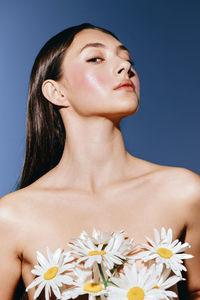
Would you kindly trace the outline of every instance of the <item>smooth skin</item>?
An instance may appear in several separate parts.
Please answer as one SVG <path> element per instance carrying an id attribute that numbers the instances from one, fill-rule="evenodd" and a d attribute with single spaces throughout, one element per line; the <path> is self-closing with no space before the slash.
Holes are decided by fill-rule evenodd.
<path id="1" fill-rule="evenodd" d="M 83 229 L 92 234 L 93 227 L 104 232 L 124 229 L 129 237 L 134 237 L 137 243 L 143 243 L 145 235 L 153 239 L 153 229 L 172 228 L 175 239 L 180 237 L 185 230 L 185 240 L 193 246 L 186 252 L 193 254 L 194 258 L 185 261 L 188 272 L 188 289 L 190 293 L 188 300 L 196 300 L 200 298 L 200 176 L 184 168 L 168 167 L 156 164 L 134 157 L 126 151 L 122 135 L 119 126 L 119 121 L 124 117 L 135 113 L 138 109 L 139 97 L 139 80 L 135 70 L 131 69 L 129 53 L 118 46 L 122 44 L 113 37 L 98 30 L 86 29 L 76 35 L 73 42 L 66 52 L 63 63 L 63 75 L 60 81 L 47 80 L 43 83 L 42 90 L 45 97 L 51 102 L 61 107 L 60 111 L 66 131 L 66 142 L 62 158 L 57 166 L 32 184 L 18 191 L 5 195 L 0 202 L 0 235 L 1 239 L 0 256 L 0 299 L 11 300 L 21 274 L 27 287 L 35 277 L 31 271 L 37 263 L 36 256 L 36 249 L 46 255 L 46 245 L 54 252 L 58 247 L 69 251 L 67 244 L 73 237 L 78 237 Z M 130 78 L 136 88 L 132 91 L 125 89 L 118 90 L 114 89 L 122 80 Z M 29 292 L 29 299 L 33 299 L 34 289 Z M 84 46 L 90 43 L 100 43 L 97 45 Z"/>

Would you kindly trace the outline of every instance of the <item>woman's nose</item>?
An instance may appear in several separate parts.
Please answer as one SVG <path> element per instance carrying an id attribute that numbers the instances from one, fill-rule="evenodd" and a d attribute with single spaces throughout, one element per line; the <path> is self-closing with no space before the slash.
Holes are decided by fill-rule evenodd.
<path id="1" fill-rule="evenodd" d="M 121 74 L 123 73 L 128 74 L 129 78 L 130 77 L 134 76 L 134 74 L 132 70 L 132 66 L 131 66 L 130 62 L 126 61 L 122 61 L 122 62 L 118 64 L 116 71 L 117 75 Z"/>

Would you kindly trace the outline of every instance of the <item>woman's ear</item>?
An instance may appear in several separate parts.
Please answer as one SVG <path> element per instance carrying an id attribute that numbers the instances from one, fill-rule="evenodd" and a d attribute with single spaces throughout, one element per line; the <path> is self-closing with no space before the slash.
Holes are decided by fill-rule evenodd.
<path id="1" fill-rule="evenodd" d="M 67 98 L 60 88 L 59 84 L 56 81 L 48 79 L 44 81 L 42 85 L 42 92 L 45 98 L 55 105 L 68 107 L 69 105 L 69 101 L 68 103 Z"/>

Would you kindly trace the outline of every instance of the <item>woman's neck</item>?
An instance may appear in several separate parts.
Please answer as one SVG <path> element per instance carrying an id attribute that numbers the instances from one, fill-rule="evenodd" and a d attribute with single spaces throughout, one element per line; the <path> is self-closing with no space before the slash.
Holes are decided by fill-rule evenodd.
<path id="1" fill-rule="evenodd" d="M 88 190 L 93 192 L 99 190 L 103 187 L 118 181 L 128 175 L 130 162 L 134 158 L 126 151 L 123 139 L 119 126 L 113 122 L 105 118 L 99 117 L 91 117 L 89 118 L 80 118 L 74 122 L 68 122 L 65 124 L 66 130 L 66 141 L 62 157 L 59 163 L 54 170 L 56 173 L 57 178 L 60 184 L 66 186 L 69 184 L 77 188 Z"/>

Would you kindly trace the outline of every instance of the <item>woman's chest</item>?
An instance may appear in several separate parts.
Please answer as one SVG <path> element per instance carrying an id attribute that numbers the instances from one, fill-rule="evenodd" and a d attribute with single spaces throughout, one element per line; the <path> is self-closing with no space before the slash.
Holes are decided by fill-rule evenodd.
<path id="1" fill-rule="evenodd" d="M 166 196 L 151 192 L 147 198 L 147 192 L 129 190 L 118 193 L 107 193 L 99 195 L 94 195 L 86 196 L 80 195 L 77 197 L 73 195 L 67 194 L 55 200 L 51 198 L 45 202 L 40 201 L 40 206 L 33 209 L 25 230 L 25 241 L 23 245 L 23 255 L 27 263 L 33 266 L 36 262 L 36 251 L 46 251 L 47 245 L 53 252 L 58 248 L 69 250 L 69 243 L 73 238 L 78 238 L 83 230 L 91 234 L 94 228 L 102 232 L 115 232 L 121 230 L 125 231 L 128 238 L 134 238 L 136 243 L 142 243 L 145 236 L 153 237 L 153 228 L 161 229 L 162 226 L 173 229 L 174 238 L 179 237 L 183 228 L 184 221 L 179 217 L 179 209 L 173 201 L 169 201 Z"/>
<path id="2" fill-rule="evenodd" d="M 71 244 L 71 249 L 75 255 L 68 262 L 73 262 L 75 257 L 80 259 L 80 270 L 77 274 L 75 271 L 75 280 L 78 285 L 78 295 L 80 295 L 79 299 L 87 299 L 86 291 L 93 292 L 94 285 L 99 286 L 102 288 L 104 280 L 110 283 L 113 281 L 113 273 L 108 276 L 107 271 L 111 270 L 115 270 L 115 266 L 119 266 L 123 264 L 123 259 L 127 260 L 127 265 L 130 269 L 134 260 L 134 256 L 129 258 L 129 252 L 137 250 L 137 252 L 142 249 L 135 246 L 125 233 L 121 231 L 110 231 L 105 235 L 103 231 L 93 230 L 91 234 L 84 231 L 65 248 L 69 248 Z M 53 252 L 49 247 L 42 253 L 37 251 L 37 260 L 35 269 L 38 276 L 42 277 L 42 281 L 46 282 L 50 281 L 50 286 L 57 272 L 62 269 L 63 259 L 61 259 L 62 263 L 59 263 L 58 256 L 62 256 L 62 251 L 55 250 L 53 243 L 52 245 Z M 159 275 L 157 269 L 151 269 L 151 264 L 147 265 L 147 271 L 142 271 L 143 266 L 139 267 L 137 263 L 137 274 L 132 271 L 132 276 L 128 271 L 126 275 L 128 277 L 122 279 L 128 282 L 135 282 L 133 286 L 127 292 L 132 292 L 132 289 L 145 290 L 146 286 L 154 282 L 152 288 L 156 286 L 155 274 Z M 27 264 L 24 268 L 23 272 L 27 283 L 26 286 L 32 281 L 34 280 L 34 275 L 31 276 L 31 264 Z M 169 238 L 169 230 L 162 232 L 163 230 L 159 233 L 158 230 L 156 240 L 159 234 L 160 243 L 163 239 L 162 234 L 166 235 L 164 239 Z M 152 282 L 142 282 L 142 274 L 147 278 L 153 277 Z M 101 278 L 101 284 L 92 283 L 95 278 Z M 55 282 L 60 285 L 62 283 L 57 281 L 61 280 L 62 275 L 59 275 Z M 86 271 L 92 273 L 92 276 L 85 276 Z M 32 295 L 37 292 L 36 287 L 31 291 Z M 59 234 L 55 240 L 55 244 L 59 242 Z M 96 272 L 92 267 L 96 264 Z M 68 270 L 73 273 L 74 269 L 72 268 Z M 65 249 L 65 255 L 68 255 L 67 249 Z M 42 293 L 40 299 L 45 299 Z M 83 271 L 83 266 L 85 266 L 87 270 Z M 73 290 L 71 297 L 74 298 Z M 137 288 L 137 284 L 142 286 Z M 97 264 L 100 266 L 98 271 Z M 100 276 L 93 275 L 98 273 Z M 160 249 L 163 251 L 162 245 Z M 102 276 L 102 272 L 103 270 L 104 276 Z M 119 282 L 119 290 L 120 288 L 120 280 Z M 52 232 L 53 235 L 57 233 Z M 61 243 L 63 238 L 61 237 Z"/>
<path id="3" fill-rule="evenodd" d="M 172 227 L 173 233 L 173 239 L 179 237 L 183 228 L 184 221 L 179 216 L 179 208 L 173 200 L 167 198 L 167 195 L 156 190 L 150 189 L 144 186 L 143 189 L 127 189 L 116 191 L 111 191 L 97 195 L 89 195 L 72 193 L 68 193 L 57 196 L 52 194 L 44 196 L 43 194 L 37 203 L 36 201 L 26 218 L 24 231 L 23 254 L 23 260 L 22 271 L 26 287 L 34 280 L 34 276 L 31 272 L 34 266 L 39 264 L 37 252 L 38 250 L 48 261 L 47 246 L 52 254 L 59 248 L 64 251 L 71 250 L 69 243 L 75 238 L 79 239 L 83 230 L 91 236 L 95 228 L 101 233 L 109 232 L 111 234 L 122 230 L 126 233 L 126 238 L 134 239 L 133 244 L 137 245 L 145 242 L 145 235 L 152 239 L 154 238 L 154 228 L 160 230 L 163 226 L 167 229 Z M 90 245 L 85 245 L 92 258 L 97 249 L 90 249 Z M 34 294 L 34 288 L 30 293 Z M 101 251 L 106 249 L 98 249 Z M 116 244 L 120 241 L 119 239 Z"/>

